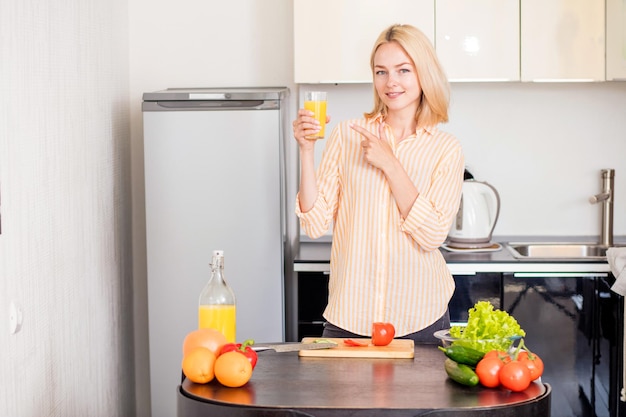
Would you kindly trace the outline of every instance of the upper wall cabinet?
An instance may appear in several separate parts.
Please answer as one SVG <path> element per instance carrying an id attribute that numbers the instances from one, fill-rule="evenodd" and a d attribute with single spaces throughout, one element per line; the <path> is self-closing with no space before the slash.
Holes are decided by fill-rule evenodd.
<path id="1" fill-rule="evenodd" d="M 606 43 L 606 80 L 626 80 L 626 0 L 607 0 L 606 3 L 607 10 L 606 35 L 607 36 Z"/>
<path id="2" fill-rule="evenodd" d="M 410 24 L 420 28 L 434 44 L 434 0 L 387 0 L 383 2 L 371 0 L 294 0 L 294 70 L 296 83 L 372 83 L 372 75 L 369 63 L 371 50 L 379 34 L 389 25 L 397 23 Z"/>
<path id="3" fill-rule="evenodd" d="M 605 77 L 605 0 L 521 0 L 521 81 L 603 81 Z"/>
<path id="4" fill-rule="evenodd" d="M 519 0 L 436 0 L 436 50 L 450 81 L 520 81 L 520 62 L 519 47 L 520 43 L 519 12 Z"/>

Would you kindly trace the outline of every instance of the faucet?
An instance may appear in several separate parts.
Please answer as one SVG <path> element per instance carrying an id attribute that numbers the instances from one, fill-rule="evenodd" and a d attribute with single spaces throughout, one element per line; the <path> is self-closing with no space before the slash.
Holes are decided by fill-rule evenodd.
<path id="1" fill-rule="evenodd" d="M 589 198 L 590 204 L 602 203 L 602 214 L 601 225 L 600 244 L 604 246 L 609 247 L 613 245 L 613 204 L 614 182 L 614 169 L 601 169 L 602 187 L 602 192 Z"/>

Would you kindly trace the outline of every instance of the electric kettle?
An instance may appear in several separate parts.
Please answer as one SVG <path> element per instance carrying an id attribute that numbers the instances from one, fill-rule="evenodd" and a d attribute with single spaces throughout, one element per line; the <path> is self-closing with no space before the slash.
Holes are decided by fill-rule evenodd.
<path id="1" fill-rule="evenodd" d="M 477 181 L 473 179 L 468 179 L 463 182 L 462 192 L 459 209 L 450 229 L 448 236 L 448 246 L 463 248 L 471 248 L 486 247 L 491 245 L 492 233 L 494 229 L 499 215 L 500 207 L 500 198 L 496 189 L 488 183 Z"/>

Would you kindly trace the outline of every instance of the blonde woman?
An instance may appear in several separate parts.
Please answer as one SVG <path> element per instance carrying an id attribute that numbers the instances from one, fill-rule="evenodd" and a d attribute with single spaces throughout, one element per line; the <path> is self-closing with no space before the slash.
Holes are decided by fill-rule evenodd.
<path id="1" fill-rule="evenodd" d="M 314 156 L 315 141 L 305 138 L 321 129 L 311 113 L 301 108 L 293 124 L 294 136 L 298 143 L 301 163 L 301 181 L 295 209 L 303 231 L 312 238 L 322 236 L 333 223 L 328 304 L 323 314 L 326 321 L 323 337 L 370 337 L 373 322 L 388 322 L 394 325 L 397 337 L 411 338 L 419 343 L 435 343 L 434 331 L 449 327 L 448 303 L 454 291 L 454 281 L 438 248 L 444 242 L 459 205 L 464 171 L 464 156 L 460 145 L 455 137 L 438 129 L 438 125 L 448 121 L 449 85 L 430 41 L 419 29 L 408 25 L 393 25 L 381 33 L 372 50 L 371 58 L 374 92 L 374 109 L 362 118 L 339 123 L 329 136 L 316 174 Z"/>

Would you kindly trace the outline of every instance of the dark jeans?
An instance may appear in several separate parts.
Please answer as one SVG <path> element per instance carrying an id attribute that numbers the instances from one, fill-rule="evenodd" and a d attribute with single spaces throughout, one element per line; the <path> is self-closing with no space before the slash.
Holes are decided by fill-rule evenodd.
<path id="1" fill-rule="evenodd" d="M 434 332 L 444 329 L 448 329 L 450 326 L 450 321 L 449 312 L 447 309 L 442 317 L 426 328 L 414 333 L 412 333 L 398 338 L 403 339 L 412 339 L 417 344 L 437 344 L 441 341 L 433 336 Z M 354 338 L 371 337 L 371 335 L 359 335 L 340 328 L 328 322 L 325 322 L 322 337 L 331 338 Z"/>

